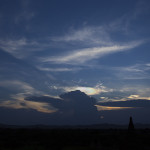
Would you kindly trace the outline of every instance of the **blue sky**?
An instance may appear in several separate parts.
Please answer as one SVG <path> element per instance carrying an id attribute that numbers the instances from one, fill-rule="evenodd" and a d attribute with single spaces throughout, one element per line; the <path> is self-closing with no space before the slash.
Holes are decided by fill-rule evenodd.
<path id="1" fill-rule="evenodd" d="M 53 120 L 60 110 L 53 106 L 51 102 L 45 102 L 43 98 L 39 101 L 29 97 L 49 97 L 60 100 L 59 95 L 72 91 L 79 90 L 97 99 L 97 103 L 95 105 L 99 111 L 99 122 L 113 122 L 112 116 L 117 119 L 116 110 L 123 114 L 127 117 L 131 115 L 135 116 L 137 123 L 142 121 L 138 114 L 144 112 L 150 113 L 142 105 L 143 111 L 133 109 L 129 106 L 128 108 L 134 112 L 127 110 L 127 107 L 102 107 L 99 103 L 110 101 L 130 101 L 131 99 L 150 100 L 150 38 L 150 4 L 149 0 L 76 0 L 12 0 L 0 0 L 0 70 L 0 110 L 3 114 L 0 117 L 8 119 L 2 119 L 2 123 L 16 123 L 21 124 L 15 116 L 17 111 L 24 116 L 27 116 L 34 111 L 34 115 L 43 117 L 51 115 Z M 48 123 L 50 122 L 38 121 L 38 117 L 32 123 Z M 12 121 L 9 111 L 14 111 L 14 120 Z M 118 123 L 126 122 L 126 120 L 113 119 Z M 32 118 L 27 120 L 26 123 L 30 125 Z M 144 123 L 150 123 L 145 117 Z M 61 121 L 55 123 L 61 125 Z"/>

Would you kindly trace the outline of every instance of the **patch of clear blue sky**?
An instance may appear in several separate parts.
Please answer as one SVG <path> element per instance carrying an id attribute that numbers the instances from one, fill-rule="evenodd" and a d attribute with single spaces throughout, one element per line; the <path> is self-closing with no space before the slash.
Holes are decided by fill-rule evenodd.
<path id="1" fill-rule="evenodd" d="M 131 12 L 133 8 L 134 9 L 136 1 L 117 1 L 119 0 L 111 1 L 109 0 L 105 1 L 101 1 L 97 0 L 93 1 L 89 0 L 85 1 L 76 0 L 78 1 L 68 0 L 61 1 L 59 0 L 53 0 L 49 1 L 47 0 L 43 1 L 39 0 L 34 1 L 29 1 L 25 2 L 16 0 L 12 1 L 7 0 L 6 2 L 2 0 L 0 8 L 1 8 L 1 13 L 4 17 L 2 22 L 3 28 L 4 33 L 10 34 L 15 33 L 13 34 L 18 34 L 24 36 L 42 36 L 54 34 L 55 35 L 60 35 L 60 33 L 65 33 L 67 29 L 73 26 L 77 27 L 81 27 L 83 23 L 87 22 L 90 24 L 88 25 L 93 25 L 106 24 L 113 20 L 118 18 L 125 14 L 127 12 Z M 23 11 L 27 11 L 36 13 L 34 14 L 37 16 L 28 22 L 24 18 L 20 19 L 19 23 L 18 24 L 14 24 L 14 17 L 15 17 L 23 12 Z M 31 27 L 31 31 L 29 32 L 25 31 L 25 26 L 27 22 Z"/>

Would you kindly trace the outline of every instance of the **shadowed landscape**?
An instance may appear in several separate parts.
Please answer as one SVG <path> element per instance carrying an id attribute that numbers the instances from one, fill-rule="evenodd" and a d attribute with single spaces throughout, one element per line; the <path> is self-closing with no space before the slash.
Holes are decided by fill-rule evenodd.
<path id="1" fill-rule="evenodd" d="M 150 149 L 150 130 L 148 129 L 142 129 L 137 130 L 133 133 L 129 133 L 126 129 L 75 129 L 61 129 L 63 128 L 55 129 L 44 129 L 34 128 L 30 129 L 24 128 L 16 129 L 8 128 L 2 129 L 1 127 L 0 132 L 0 149 L 3 150 L 77 150 L 75 149 L 84 150 L 125 150 L 130 149 L 128 150 L 136 149 L 140 150 L 141 149 L 146 150 Z"/>

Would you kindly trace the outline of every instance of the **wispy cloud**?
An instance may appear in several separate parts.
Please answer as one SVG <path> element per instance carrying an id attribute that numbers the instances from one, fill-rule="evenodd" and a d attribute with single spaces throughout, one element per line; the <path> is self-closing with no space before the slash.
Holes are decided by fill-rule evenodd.
<path id="1" fill-rule="evenodd" d="M 117 67 L 114 69 L 123 70 L 129 72 L 142 72 L 150 70 L 150 66 L 149 63 L 145 63 L 147 64 L 136 64 L 131 66 L 123 67 Z"/>
<path id="2" fill-rule="evenodd" d="M 97 84 L 97 85 L 92 87 L 90 86 L 78 86 L 80 85 L 72 86 L 53 86 L 50 88 L 57 90 L 62 90 L 62 92 L 69 92 L 79 90 L 82 92 L 86 93 L 88 95 L 99 95 L 101 93 L 105 93 L 114 91 L 112 90 L 114 89 L 110 89 L 106 87 L 101 84 Z"/>
<path id="3" fill-rule="evenodd" d="M 147 0 L 139 0 L 135 5 L 132 10 L 133 11 L 125 13 L 122 17 L 118 18 L 115 20 L 109 23 L 107 27 L 108 30 L 114 32 L 119 31 L 126 35 L 137 34 L 136 32 L 138 32 L 143 29 L 138 30 L 137 29 L 135 33 L 133 33 L 133 28 L 129 28 L 132 26 L 133 22 L 138 20 L 140 18 L 145 14 L 149 13 L 150 8 L 149 3 L 149 1 Z"/>
<path id="4" fill-rule="evenodd" d="M 96 106 L 98 111 L 108 111 L 112 110 L 110 111 L 115 110 L 120 110 L 129 109 L 133 109 L 135 107 L 119 107 L 107 106 L 95 105 Z"/>
<path id="5" fill-rule="evenodd" d="M 9 89 L 9 91 L 13 90 L 14 88 L 16 94 L 13 94 L 9 93 L 9 98 L 12 100 L 8 100 L 2 101 L 0 103 L 0 107 L 4 107 L 16 109 L 33 109 L 40 112 L 47 113 L 53 113 L 57 111 L 57 109 L 51 106 L 50 103 L 39 102 L 29 101 L 24 99 L 27 97 L 36 95 L 37 96 L 46 95 L 45 93 L 38 90 L 37 90 L 30 85 L 24 82 L 16 80 L 8 80 L 6 81 L 1 81 L 0 83 L 0 87 L 3 87 Z M 51 96 L 49 95 L 47 94 L 47 96 Z"/>
<path id="6" fill-rule="evenodd" d="M 10 99 L 15 100 L 23 100 L 27 97 L 32 96 L 36 96 L 34 95 L 39 96 L 46 95 L 52 97 L 54 96 L 52 95 L 51 95 L 48 93 L 46 93 L 40 90 L 38 90 L 33 87 L 29 84 L 28 83 L 17 80 L 3 80 L 5 81 L 0 81 L 0 88 L 10 91 L 9 92 L 7 95 Z"/>
<path id="7" fill-rule="evenodd" d="M 64 55 L 64 54 L 60 56 L 50 57 L 40 59 L 44 62 L 49 62 L 61 64 L 62 63 L 79 64 L 79 63 L 81 64 L 93 59 L 96 59 L 106 55 L 114 53 L 123 51 L 130 50 L 144 43 L 142 42 L 144 41 L 135 41 L 137 42 L 133 42 L 123 45 L 117 45 L 102 47 L 94 47 L 82 49 L 76 50 L 70 53 L 68 53 Z"/>
<path id="8" fill-rule="evenodd" d="M 140 17 L 141 14 L 149 13 L 150 8 L 149 3 L 149 1 L 147 0 L 140 0 L 136 3 L 135 8 L 133 15 L 133 19 L 134 17 L 135 19 L 139 17 Z"/>
<path id="9" fill-rule="evenodd" d="M 131 96 L 132 95 L 137 95 L 139 98 L 144 97 L 146 98 L 144 99 L 149 99 L 150 95 L 149 90 L 150 92 L 150 88 L 145 86 L 139 85 L 127 85 L 121 89 L 120 90 L 121 92 L 126 93 L 130 91 L 130 94 L 132 91 L 133 94 L 128 95 L 127 98 Z"/>
<path id="10" fill-rule="evenodd" d="M 147 96 L 144 97 L 143 95 L 143 97 L 137 94 L 135 95 L 130 95 L 126 94 L 129 96 L 124 96 L 123 98 L 118 96 L 119 97 L 112 97 L 114 98 L 106 97 L 100 97 L 101 101 L 99 101 L 100 104 L 104 102 L 104 103 L 107 102 L 120 102 L 134 100 L 150 100 L 150 97 L 145 97 Z"/>
<path id="11" fill-rule="evenodd" d="M 38 45 L 39 45 L 37 41 L 27 40 L 26 38 L 22 38 L 20 39 L 5 39 L 7 40 L 0 39 L 0 48 L 5 51 L 9 52 L 11 54 L 16 57 L 23 58 L 21 57 L 26 57 L 26 56 L 34 51 L 38 51 L 39 50 Z"/>
<path id="12" fill-rule="evenodd" d="M 131 99 L 139 99 L 150 100 L 150 97 L 142 97 L 139 95 L 130 95 L 130 96 L 126 98 Z"/>
<path id="13" fill-rule="evenodd" d="M 12 100 L 4 101 L 0 103 L 0 107 L 4 107 L 16 109 L 31 109 L 44 113 L 53 113 L 57 111 L 57 109 L 53 107 L 48 103 L 42 102 L 38 102 L 25 100 L 21 99 L 23 100 Z"/>
<path id="14" fill-rule="evenodd" d="M 12 38 L 4 39 L 0 38 L 0 49 L 1 49 L 11 54 L 15 57 L 20 59 L 25 58 L 27 58 L 34 54 L 34 57 L 37 57 L 36 52 L 43 51 L 44 51 L 53 47 L 55 44 L 53 45 L 49 39 L 49 38 L 45 37 L 47 38 L 39 39 L 29 39 L 25 37 L 23 37 L 19 39 L 17 38 Z"/>
<path id="15" fill-rule="evenodd" d="M 43 92 L 39 91 L 34 88 L 29 84 L 28 83 L 17 80 L 6 80 L 4 81 L 0 81 L 0 86 L 3 87 L 4 87 L 10 90 L 13 89 L 14 89 L 18 92 L 21 93 L 22 97 L 24 95 L 25 96 L 26 95 L 43 94 Z"/>
<path id="16" fill-rule="evenodd" d="M 88 26 L 86 27 L 75 30 L 75 29 L 70 30 L 69 33 L 66 34 L 62 36 L 56 37 L 52 37 L 51 40 L 57 42 L 76 43 L 74 44 L 78 43 L 77 42 L 83 45 L 96 45 L 94 46 L 99 45 L 105 45 L 109 46 L 113 44 L 112 43 L 109 33 L 104 30 L 106 29 L 102 26 Z"/>
<path id="17" fill-rule="evenodd" d="M 147 63 L 146 66 L 149 67 L 150 67 L 150 63 Z"/>
<path id="18" fill-rule="evenodd" d="M 139 82 L 135 84 L 133 84 L 129 82 L 129 83 L 124 84 L 118 88 L 115 85 L 112 90 L 108 90 L 108 92 L 100 93 L 97 98 L 99 103 L 108 102 L 126 101 L 135 100 L 150 100 L 150 92 L 149 94 L 150 89 L 149 87 L 145 85 L 139 84 Z M 107 89 L 109 89 L 108 87 Z"/>
<path id="19" fill-rule="evenodd" d="M 39 70 L 51 72 L 69 72 L 78 71 L 82 68 L 48 68 L 42 67 L 38 67 Z"/>
<path id="20" fill-rule="evenodd" d="M 129 66 L 123 67 L 112 67 L 111 69 L 115 70 L 117 72 L 115 73 L 118 78 L 127 79 L 150 79 L 149 74 L 150 68 L 149 63 L 145 63 L 147 64 L 137 64 Z"/>

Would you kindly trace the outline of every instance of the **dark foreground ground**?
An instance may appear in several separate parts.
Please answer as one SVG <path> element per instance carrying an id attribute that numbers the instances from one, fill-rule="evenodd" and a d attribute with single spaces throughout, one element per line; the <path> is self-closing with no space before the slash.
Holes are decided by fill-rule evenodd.
<path id="1" fill-rule="evenodd" d="M 127 150 L 134 149 L 139 150 L 137 149 L 144 150 L 150 150 L 150 130 L 148 129 L 136 130 L 136 131 L 132 133 L 128 133 L 128 131 L 126 130 L 112 129 L 107 130 L 97 129 L 8 129 L 4 128 L 6 129 L 0 129 L 0 150 Z"/>

